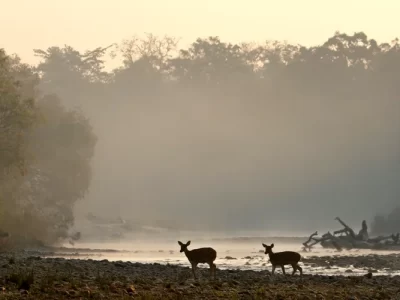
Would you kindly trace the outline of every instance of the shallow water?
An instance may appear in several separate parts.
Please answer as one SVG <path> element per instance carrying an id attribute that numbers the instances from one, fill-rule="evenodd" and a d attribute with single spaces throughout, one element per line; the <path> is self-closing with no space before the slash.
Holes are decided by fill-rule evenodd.
<path id="1" fill-rule="evenodd" d="M 72 248 L 57 256 L 68 258 L 76 258 L 83 259 L 88 258 L 98 260 L 106 259 L 110 261 L 126 261 L 146 263 L 174 264 L 182 266 L 189 266 L 189 262 L 184 254 L 179 252 L 180 248 L 176 242 L 145 242 L 141 241 L 140 243 L 128 243 L 124 242 L 114 243 L 80 243 L 75 245 L 76 248 L 97 249 L 101 251 L 95 252 L 87 252 L 80 250 L 78 256 Z M 266 269 L 271 270 L 271 265 L 268 260 L 268 256 L 264 255 L 260 240 L 259 245 L 252 242 L 247 243 L 243 242 L 238 243 L 228 242 L 204 241 L 193 243 L 189 246 L 189 249 L 211 246 L 217 251 L 218 256 L 215 262 L 220 269 L 229 269 L 252 270 L 258 271 Z M 329 268 L 312 266 L 301 262 L 300 264 L 303 268 L 303 272 L 309 274 L 332 275 L 358 275 L 367 273 L 368 269 L 357 269 L 350 265 L 345 268 L 333 266 Z M 303 257 L 316 256 L 356 256 L 374 254 L 385 255 L 399 252 L 389 251 L 355 250 L 338 252 L 334 250 L 319 247 L 310 252 L 300 252 Z M 285 243 L 273 247 L 276 252 L 289 250 L 292 251 L 301 251 L 301 245 L 294 243 Z M 400 270 L 395 272 L 387 270 L 378 270 L 378 275 L 400 275 Z M 109 249 L 120 250 L 124 252 L 101 252 L 102 248 L 104 250 Z M 287 273 L 292 273 L 292 268 L 289 266 L 285 267 Z M 277 268 L 276 272 L 280 274 L 281 270 Z M 205 268 L 209 265 L 203 265 Z"/>

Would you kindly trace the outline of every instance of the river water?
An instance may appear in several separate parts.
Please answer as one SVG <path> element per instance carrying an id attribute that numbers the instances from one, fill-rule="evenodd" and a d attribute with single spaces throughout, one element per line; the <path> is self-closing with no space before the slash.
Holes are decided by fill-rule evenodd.
<path id="1" fill-rule="evenodd" d="M 124 241 L 118 242 L 104 242 L 100 243 L 88 242 L 86 243 L 82 242 L 75 245 L 78 250 L 71 249 L 71 244 L 68 249 L 63 250 L 57 256 L 68 258 L 72 258 L 117 261 L 124 261 L 148 263 L 173 264 L 183 266 L 189 266 L 189 263 L 184 253 L 179 253 L 180 247 L 176 241 L 145 241 L 128 242 Z M 227 241 L 216 241 L 206 240 L 192 241 L 189 249 L 212 246 L 218 253 L 217 258 L 215 262 L 218 268 L 223 269 L 257 270 L 271 269 L 271 265 L 268 258 L 264 253 L 261 243 L 271 243 L 272 241 L 257 241 L 257 238 L 252 238 L 248 241 L 235 242 L 231 240 Z M 376 254 L 385 255 L 397 252 L 364 250 L 354 250 L 338 252 L 334 250 L 318 247 L 314 248 L 312 252 L 301 252 L 301 243 L 294 243 L 286 242 L 284 243 L 275 243 L 274 251 L 299 251 L 303 257 L 316 256 L 330 256 L 335 255 L 356 256 L 372 254 Z M 299 264 L 303 267 L 303 272 L 308 274 L 335 275 L 348 275 L 365 274 L 368 270 L 355 268 L 350 264 L 347 268 L 342 268 L 333 266 L 328 269 L 324 267 L 317 267 L 302 263 Z M 400 275 L 400 271 L 396 272 L 385 270 L 378 270 L 378 273 L 385 275 Z M 286 267 L 287 272 L 291 272 L 291 266 Z M 86 251 L 83 249 L 96 249 L 96 251 Z M 106 249 L 119 250 L 117 251 L 110 251 Z M 277 273 L 282 272 L 278 268 Z M 205 268 L 209 265 L 203 265 Z"/>

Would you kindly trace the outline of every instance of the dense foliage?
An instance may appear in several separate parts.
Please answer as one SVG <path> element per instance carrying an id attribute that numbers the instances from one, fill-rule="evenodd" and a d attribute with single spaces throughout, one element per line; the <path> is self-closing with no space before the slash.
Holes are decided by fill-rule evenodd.
<path id="1" fill-rule="evenodd" d="M 385 235 L 400 232 L 400 207 L 397 207 L 394 209 L 388 214 L 386 216 L 381 214 L 375 216 L 375 217 L 372 224 L 372 233 L 378 235 Z"/>
<path id="2" fill-rule="evenodd" d="M 214 228 L 213 219 L 246 227 L 245 213 L 266 225 L 265 212 L 287 208 L 307 215 L 311 206 L 319 204 L 327 211 L 340 207 L 356 218 L 364 218 L 364 206 L 376 211 L 386 210 L 380 204 L 397 206 L 400 189 L 398 159 L 400 123 L 400 44 L 398 40 L 380 44 L 361 32 L 353 35 L 336 33 L 321 45 L 309 47 L 278 42 L 232 44 L 221 41 L 218 37 L 200 38 L 184 49 L 179 49 L 177 40 L 171 37 L 134 37 L 119 44 L 82 53 L 70 46 L 34 50 L 41 60 L 37 67 L 30 67 L 1 52 L 0 90 L 1 94 L 0 136 L 1 158 L 0 196 L 3 204 L 1 222 L 4 229 L 26 228 L 24 234 L 35 235 L 36 227 L 21 225 L 30 222 L 47 229 L 45 236 L 52 241 L 65 235 L 73 221 L 72 209 L 77 200 L 82 198 L 89 187 L 91 175 L 90 161 L 93 156 L 96 139 L 86 114 L 97 134 L 108 135 L 109 148 L 102 144 L 98 159 L 106 164 L 112 150 L 122 159 L 111 163 L 127 177 L 132 176 L 132 168 L 141 173 L 133 179 L 143 189 L 142 178 L 158 179 L 142 162 L 150 156 L 153 163 L 163 163 L 157 174 L 169 188 L 161 191 L 167 199 L 170 190 L 179 190 L 179 195 L 169 195 L 173 201 L 159 201 L 151 187 L 144 193 L 147 198 L 130 200 L 136 203 L 141 202 L 141 209 L 129 211 L 136 218 L 152 216 L 156 219 L 168 221 L 164 216 L 177 216 L 176 204 L 184 211 L 198 211 L 197 216 L 182 216 L 181 222 L 208 217 L 207 225 Z M 365 198 L 353 202 L 349 199 L 332 199 L 334 193 L 327 188 L 325 194 L 311 194 L 299 188 L 300 184 L 326 185 L 332 173 L 349 175 L 357 180 L 346 190 L 374 188 L 388 190 L 385 195 L 365 193 Z M 257 193 L 244 189 L 232 193 L 224 189 L 214 194 L 212 211 L 204 204 L 200 185 L 186 181 L 188 172 L 196 169 L 198 181 L 216 191 L 215 177 L 223 178 L 229 172 L 242 175 L 234 180 L 221 179 L 220 185 L 237 186 L 237 182 L 252 179 L 252 184 L 261 190 Z M 252 145 L 244 155 L 255 157 L 257 169 L 252 171 L 244 161 L 235 170 L 222 167 L 237 159 L 233 150 L 246 144 Z M 310 199 L 307 207 L 301 204 L 281 202 L 267 205 L 264 185 L 272 193 L 289 199 L 288 191 Z M 104 69 L 108 53 L 123 63 L 109 72 Z M 318 168 L 313 175 L 316 182 L 297 180 L 311 165 Z M 355 170 L 352 175 L 334 162 L 333 155 Z M 185 169 L 174 179 L 167 174 L 177 165 Z M 120 140 L 135 139 L 135 145 L 128 149 Z M 199 123 L 197 118 L 200 113 L 207 114 L 207 124 Z M 304 165 L 292 165 L 289 158 L 297 156 Z M 153 135 L 139 135 L 142 127 L 152 130 Z M 162 141 L 163 151 L 159 149 L 151 138 Z M 211 140 L 214 150 L 211 154 L 206 147 Z M 283 177 L 286 181 L 286 188 L 278 189 Z M 232 203 L 218 202 L 220 198 L 230 198 Z M 229 138 L 234 134 L 241 137 L 239 142 Z M 265 154 L 279 152 L 280 159 Z M 268 222 L 281 219 L 271 214 Z M 390 178 L 382 178 L 382 172 L 392 174 Z M 280 136 L 276 136 L 276 125 L 280 126 Z M 322 214 L 316 217 L 316 222 L 325 218 Z M 175 140 L 166 138 L 173 131 Z M 304 131 L 297 132 L 300 122 Z M 376 201 L 378 197 L 385 197 L 383 202 Z M 155 129 L 155 120 L 162 124 Z M 269 176 L 266 171 L 270 169 L 274 176 Z M 176 114 L 178 108 L 185 114 Z M 369 174 L 361 179 L 359 174 Z"/>
<path id="3" fill-rule="evenodd" d="M 75 202 L 83 197 L 89 186 L 91 175 L 90 160 L 93 155 L 96 138 L 88 121 L 79 111 L 65 109 L 56 95 L 48 95 L 40 96 L 37 87 L 40 79 L 30 66 L 21 63 L 17 57 L 10 57 L 1 49 L 0 56 L 0 86 L 0 139 L 1 143 L 0 170 L 0 189 L 1 211 L 0 223 L 1 229 L 10 233 L 19 242 L 37 240 L 50 243 L 55 242 L 60 238 L 67 237 L 69 228 L 73 223 L 72 209 Z"/>

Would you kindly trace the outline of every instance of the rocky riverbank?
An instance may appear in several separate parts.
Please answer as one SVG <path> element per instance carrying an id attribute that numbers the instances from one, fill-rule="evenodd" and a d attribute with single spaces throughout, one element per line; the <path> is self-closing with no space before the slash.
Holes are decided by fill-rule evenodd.
<path id="1" fill-rule="evenodd" d="M 268 270 L 262 271 L 217 270 L 217 280 L 208 280 L 208 269 L 200 269 L 198 282 L 193 280 L 190 268 L 175 265 L 145 264 L 118 261 L 112 262 L 105 260 L 81 260 L 57 258 L 43 258 L 26 253 L 0 253 L 0 299 L 89 299 L 126 299 L 130 298 L 145 299 L 399 299 L 400 295 L 400 276 L 378 276 L 366 270 L 365 275 L 361 276 L 336 276 L 306 275 L 301 279 L 298 275 L 293 277 L 278 274 L 272 279 Z M 363 262 L 365 268 L 378 268 L 382 265 L 379 261 L 388 261 L 386 266 L 390 268 L 399 267 L 394 262 L 399 260 L 399 256 L 391 255 L 371 256 L 347 257 L 347 262 Z M 304 262 L 319 265 L 324 261 L 331 261 L 331 265 L 344 263 L 345 258 L 323 257 L 319 258 L 309 258 Z"/>
<path id="2" fill-rule="evenodd" d="M 302 263 L 318 267 L 324 267 L 328 269 L 334 266 L 339 267 L 345 268 L 352 267 L 359 269 L 370 270 L 385 270 L 390 273 L 391 272 L 400 272 L 400 254 L 389 254 L 385 255 L 369 254 L 370 255 L 355 256 L 357 255 L 345 256 L 341 255 L 325 256 L 310 256 L 302 259 Z"/>

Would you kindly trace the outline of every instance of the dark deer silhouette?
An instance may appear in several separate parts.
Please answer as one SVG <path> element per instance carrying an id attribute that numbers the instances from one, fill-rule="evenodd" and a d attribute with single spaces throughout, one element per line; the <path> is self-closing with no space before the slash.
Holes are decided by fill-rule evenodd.
<path id="1" fill-rule="evenodd" d="M 195 279 L 197 279 L 196 274 L 197 265 L 200 263 L 205 263 L 209 264 L 210 268 L 210 276 L 211 278 L 213 273 L 214 274 L 214 278 L 216 277 L 215 273 L 216 269 L 216 264 L 215 266 L 214 262 L 217 256 L 217 252 L 212 248 L 209 247 L 190 250 L 189 251 L 187 247 L 192 243 L 189 241 L 185 244 L 181 243 L 183 242 L 178 241 L 178 243 L 181 247 L 180 252 L 184 252 L 190 263 L 191 263 L 193 275 Z"/>
<path id="2" fill-rule="evenodd" d="M 265 244 L 262 244 L 265 249 L 265 254 L 268 254 L 272 265 L 272 276 L 274 273 L 275 269 L 277 266 L 281 266 L 282 271 L 284 275 L 286 275 L 284 266 L 287 265 L 291 265 L 293 269 L 292 275 L 294 275 L 297 270 L 301 271 L 300 272 L 300 276 L 302 276 L 302 269 L 298 264 L 301 258 L 300 254 L 296 252 L 288 251 L 273 253 L 272 248 L 274 247 L 274 243 L 269 246 Z"/>

